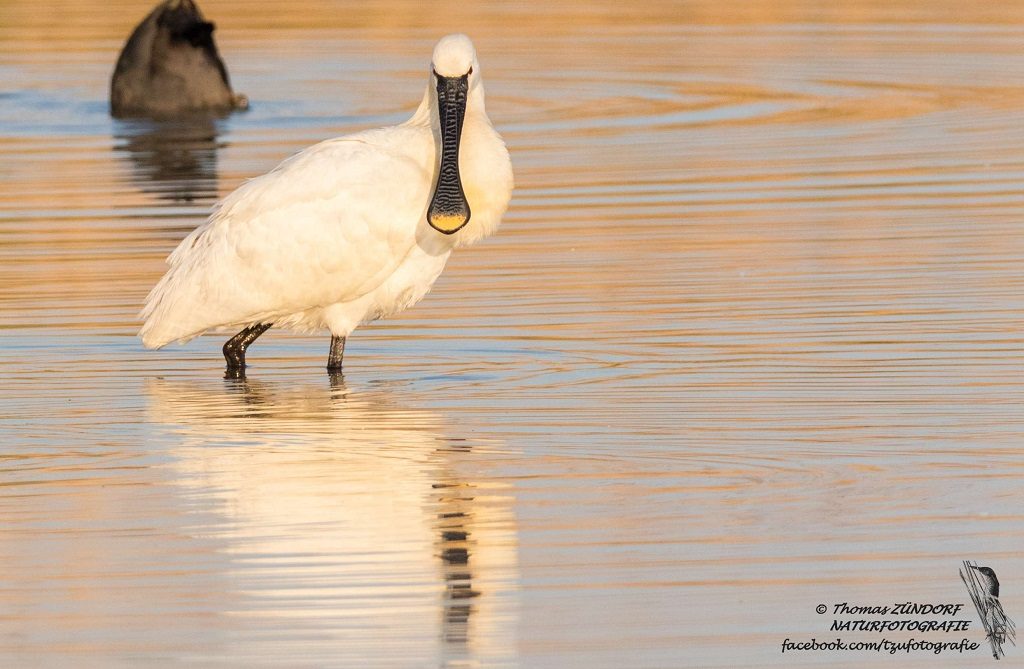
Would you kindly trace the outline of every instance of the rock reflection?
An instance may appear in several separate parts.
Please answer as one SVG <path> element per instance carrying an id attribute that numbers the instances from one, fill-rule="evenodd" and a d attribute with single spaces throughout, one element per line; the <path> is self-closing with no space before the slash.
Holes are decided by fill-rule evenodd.
<path id="1" fill-rule="evenodd" d="M 191 202 L 195 200 L 213 200 L 218 194 L 217 154 L 219 130 L 216 119 L 202 116 L 191 118 L 162 121 L 140 119 L 117 121 L 115 128 L 115 151 L 129 161 L 132 171 L 132 182 L 143 192 L 155 195 L 158 199 L 175 202 Z"/>
<path id="2" fill-rule="evenodd" d="M 441 415 L 403 407 L 389 392 L 352 390 L 338 377 L 318 385 L 272 384 L 248 378 L 201 384 L 156 380 L 148 383 L 149 409 L 156 421 L 169 425 L 182 438 L 172 468 L 203 516 L 223 519 L 201 532 L 221 534 L 231 559 L 228 580 L 235 584 L 242 610 L 226 612 L 260 622 L 254 629 L 267 629 L 267 637 L 246 638 L 246 651 L 323 662 L 354 658 L 386 644 L 406 650 L 419 660 L 462 666 L 514 657 L 516 550 L 514 525 L 507 497 L 495 485 L 461 473 L 474 455 L 474 442 L 447 439 Z M 272 648 L 255 649 L 262 639 Z"/>

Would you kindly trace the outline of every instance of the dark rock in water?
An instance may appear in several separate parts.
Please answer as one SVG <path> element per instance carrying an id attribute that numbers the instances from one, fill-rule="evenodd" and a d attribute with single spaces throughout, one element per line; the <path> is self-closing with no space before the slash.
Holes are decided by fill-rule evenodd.
<path id="1" fill-rule="evenodd" d="M 111 83 L 111 113 L 116 117 L 137 116 L 167 118 L 197 113 L 222 114 L 249 106 L 245 96 L 233 93 L 225 66 L 219 55 L 213 39 L 214 24 L 205 20 L 193 0 L 164 0 L 137 26 L 120 54 Z"/>

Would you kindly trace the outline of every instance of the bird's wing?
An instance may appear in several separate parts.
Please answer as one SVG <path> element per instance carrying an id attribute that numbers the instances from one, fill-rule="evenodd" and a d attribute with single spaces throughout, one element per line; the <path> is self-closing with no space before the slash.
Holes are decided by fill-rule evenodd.
<path id="1" fill-rule="evenodd" d="M 150 293 L 141 315 L 145 323 L 140 333 L 147 347 L 159 347 L 173 341 L 184 341 L 216 327 L 268 321 L 301 311 L 356 299 L 377 287 L 395 270 L 416 243 L 416 231 L 425 215 L 429 194 L 429 176 L 410 150 L 415 138 L 402 136 L 400 127 L 392 133 L 367 133 L 323 142 L 287 160 L 269 174 L 251 180 L 226 198 L 205 223 L 186 237 L 168 259 L 170 270 Z"/>

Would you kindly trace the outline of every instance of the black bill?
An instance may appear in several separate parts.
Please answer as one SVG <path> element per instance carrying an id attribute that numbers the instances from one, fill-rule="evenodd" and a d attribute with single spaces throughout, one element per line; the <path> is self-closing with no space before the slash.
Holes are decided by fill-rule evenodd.
<path id="1" fill-rule="evenodd" d="M 447 77 L 437 76 L 437 90 L 441 140 L 441 160 L 437 183 L 427 214 L 428 223 L 435 229 L 445 234 L 454 234 L 470 221 L 471 212 L 462 187 L 459 170 L 459 147 L 468 93 L 468 74 L 458 77 Z"/>

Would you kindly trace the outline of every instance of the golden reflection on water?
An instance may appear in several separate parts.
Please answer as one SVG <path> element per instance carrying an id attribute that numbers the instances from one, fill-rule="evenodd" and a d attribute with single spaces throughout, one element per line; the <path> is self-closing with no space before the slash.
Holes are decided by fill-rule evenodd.
<path id="1" fill-rule="evenodd" d="M 737 2 L 456 3 L 203 0 L 235 87 L 253 100 L 250 112 L 211 122 L 167 124 L 113 121 L 106 113 L 106 89 L 118 48 L 150 3 L 124 0 L 100 5 L 56 1 L 0 3 L 0 145 L 0 512 L 7 523 L 0 535 L 0 665 L 169 664 L 325 666 L 819 666 L 820 657 L 780 655 L 780 640 L 822 634 L 818 601 L 962 600 L 956 569 L 963 558 L 1021 574 L 1024 303 L 1024 157 L 1024 4 L 1013 2 Z M 214 200 L 320 138 L 402 120 L 418 102 L 433 41 L 457 29 L 474 37 L 487 82 L 489 112 L 509 144 L 517 174 L 516 196 L 499 236 L 456 255 L 428 299 L 398 318 L 362 329 L 349 341 L 345 383 L 321 374 L 327 339 L 266 334 L 250 353 L 250 380 L 225 383 L 216 337 L 153 353 L 140 349 L 134 317 L 172 247 L 204 218 Z M 834 666 L 892 666 L 892 657 L 849 656 Z M 900 666 L 934 666 L 934 657 L 913 656 Z"/>
<path id="2" fill-rule="evenodd" d="M 320 662 L 353 662 L 387 643 L 410 645 L 421 655 L 453 663 L 506 661 L 515 641 L 516 611 L 509 591 L 516 579 L 515 527 L 505 486 L 475 481 L 459 473 L 459 461 L 473 453 L 472 443 L 445 439 L 439 414 L 394 406 L 385 393 L 353 393 L 336 377 L 329 386 L 271 384 L 253 380 L 200 384 L 154 380 L 146 385 L 149 421 L 173 426 L 180 442 L 170 454 L 183 497 L 222 519 L 213 530 L 225 543 L 223 551 L 231 564 L 225 574 L 239 607 L 225 614 L 245 617 L 255 629 L 289 629 L 292 635 L 273 651 L 283 662 L 299 653 L 305 661 L 318 661 L 317 653 L 302 652 L 302 631 L 335 635 L 337 641 L 319 654 Z M 251 640 L 241 639 L 230 655 L 241 661 Z M 267 659 L 268 649 L 262 646 L 254 658 Z"/>

